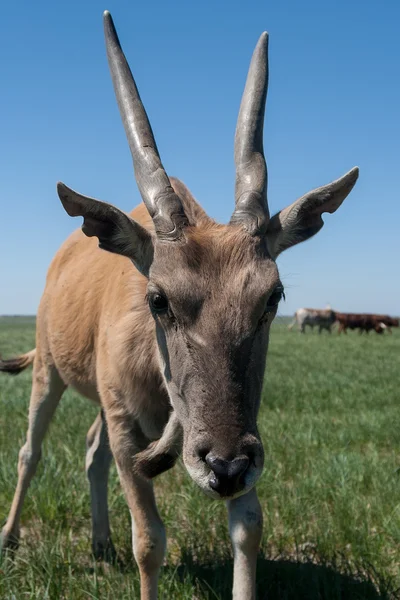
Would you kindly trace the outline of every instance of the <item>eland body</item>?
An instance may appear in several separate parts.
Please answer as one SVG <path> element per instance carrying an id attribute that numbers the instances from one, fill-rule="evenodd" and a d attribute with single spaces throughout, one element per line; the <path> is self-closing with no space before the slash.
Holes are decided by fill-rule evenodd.
<path id="1" fill-rule="evenodd" d="M 36 350 L 0 364 L 0 370 L 16 373 L 33 362 L 33 378 L 27 439 L 19 454 L 17 488 L 2 536 L 4 548 L 18 544 L 20 517 L 24 498 L 40 457 L 42 440 L 66 386 L 71 386 L 102 407 L 88 434 L 86 465 L 91 491 L 94 554 L 101 558 L 113 557 L 107 506 L 108 469 L 113 455 L 132 518 L 133 551 L 140 570 L 142 600 L 157 598 L 157 582 L 166 547 L 165 531 L 154 500 L 152 478 L 173 465 L 180 452 L 189 475 L 207 495 L 226 500 L 234 555 L 234 600 L 255 599 L 256 559 L 262 532 L 262 513 L 254 486 L 262 472 L 264 457 L 257 422 L 270 326 L 284 291 L 275 260 L 282 251 L 314 235 L 323 226 L 322 213 L 335 211 L 353 188 L 358 176 L 357 167 L 332 183 L 312 191 L 270 219 L 267 200 L 267 172 L 263 149 L 263 121 L 268 79 L 267 34 L 263 32 L 254 51 L 240 109 L 235 139 L 236 195 L 234 211 L 229 225 L 220 225 L 208 217 L 181 181 L 169 178 L 161 162 L 151 128 L 109 13 L 104 14 L 106 46 L 112 79 L 134 163 L 135 177 L 144 203 L 128 215 L 109 204 L 79 194 L 60 183 L 57 192 L 68 215 L 84 218 L 82 229 L 73 233 L 59 250 L 50 267 L 37 318 Z"/>

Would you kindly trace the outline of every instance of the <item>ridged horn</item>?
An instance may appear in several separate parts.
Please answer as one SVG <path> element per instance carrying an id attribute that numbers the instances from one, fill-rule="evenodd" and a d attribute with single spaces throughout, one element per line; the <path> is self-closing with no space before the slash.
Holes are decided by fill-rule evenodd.
<path id="1" fill-rule="evenodd" d="M 269 220 L 269 212 L 267 198 L 267 169 L 263 146 L 263 125 L 268 83 L 268 33 L 264 32 L 260 37 L 253 54 L 240 107 L 235 136 L 235 149 L 234 153 L 236 170 L 235 199 L 235 209 L 231 219 L 231 223 L 242 223 L 252 235 L 265 233 Z"/>
<path id="2" fill-rule="evenodd" d="M 133 159 L 136 181 L 143 200 L 153 220 L 158 237 L 174 240 L 180 237 L 182 228 L 188 222 L 181 201 L 174 191 L 162 164 L 148 118 L 130 69 L 120 44 L 111 15 L 108 11 L 104 11 L 104 29 L 108 61 L 114 88 L 121 116 Z"/>

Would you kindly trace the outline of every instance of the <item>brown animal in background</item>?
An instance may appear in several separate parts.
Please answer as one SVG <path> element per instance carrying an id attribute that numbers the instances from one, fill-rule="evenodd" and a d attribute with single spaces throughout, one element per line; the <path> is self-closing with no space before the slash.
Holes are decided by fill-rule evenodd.
<path id="1" fill-rule="evenodd" d="M 372 330 L 381 335 L 386 327 L 386 325 L 379 318 L 377 315 L 367 314 L 349 314 L 336 312 L 336 319 L 339 324 L 338 333 L 339 334 L 343 332 L 347 334 L 347 329 L 358 329 L 360 334 L 362 334 L 364 330 L 367 333 Z"/>
<path id="2" fill-rule="evenodd" d="M 388 315 L 374 315 L 375 320 L 378 322 L 383 329 L 388 331 L 388 333 L 392 334 L 391 328 L 394 327 L 399 327 L 399 324 L 400 320 L 397 318 L 391 317 Z"/>
<path id="3" fill-rule="evenodd" d="M 267 200 L 267 172 L 263 149 L 263 120 L 268 81 L 267 34 L 262 34 L 254 52 L 240 109 L 235 139 L 236 205 L 229 225 L 219 225 L 209 218 L 180 181 L 169 179 L 162 165 L 148 119 L 119 43 L 110 14 L 104 13 L 107 52 L 114 87 L 133 158 L 137 183 L 144 202 L 129 215 L 108 204 L 80 195 L 60 183 L 57 191 L 68 215 L 84 217 L 83 230 L 73 233 L 59 250 L 50 267 L 37 318 L 36 351 L 2 364 L 0 370 L 15 372 L 33 361 L 33 378 L 27 438 L 19 457 L 17 488 L 3 533 L 3 546 L 17 545 L 22 504 L 39 460 L 43 438 L 66 386 L 71 386 L 103 408 L 88 433 L 86 466 L 91 489 L 94 554 L 100 558 L 114 555 L 109 526 L 107 499 L 108 470 L 113 454 L 132 517 L 133 551 L 140 570 L 142 600 L 157 598 L 157 582 L 166 547 L 165 529 L 157 510 L 151 478 L 172 466 L 182 449 L 184 463 L 191 477 L 208 496 L 227 500 L 230 533 L 234 551 L 233 599 L 255 599 L 256 559 L 262 532 L 262 511 L 254 488 L 263 468 L 263 449 L 257 423 L 270 327 L 283 291 L 275 259 L 282 251 L 314 235 L 323 227 L 322 213 L 336 211 L 359 178 L 357 167 L 332 184 L 313 190 L 270 219 Z"/>

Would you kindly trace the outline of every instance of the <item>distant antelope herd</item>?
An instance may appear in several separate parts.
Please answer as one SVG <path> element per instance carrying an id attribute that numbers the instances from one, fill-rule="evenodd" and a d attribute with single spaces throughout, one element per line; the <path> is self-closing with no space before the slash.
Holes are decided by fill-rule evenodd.
<path id="1" fill-rule="evenodd" d="M 83 226 L 66 240 L 52 261 L 37 316 L 36 349 L 14 359 L 1 361 L 0 370 L 15 374 L 33 363 L 32 387 L 26 443 L 20 450 L 16 491 L 2 535 L 3 549 L 18 546 L 20 517 L 25 497 L 40 458 L 42 441 L 65 389 L 70 386 L 99 405 L 99 413 L 88 433 L 86 463 L 91 492 L 93 553 L 99 558 L 114 558 L 107 506 L 107 483 L 110 464 L 113 456 L 132 517 L 133 552 L 139 568 L 142 600 L 154 600 L 157 596 L 157 583 L 166 548 L 166 533 L 154 500 L 152 478 L 173 466 L 180 453 L 189 475 L 207 495 L 226 501 L 234 559 L 233 599 L 253 600 L 256 593 L 256 559 L 261 538 L 263 518 L 255 487 L 263 469 L 264 455 L 257 422 L 271 324 L 284 291 L 275 260 L 282 251 L 315 235 L 323 226 L 322 213 L 335 213 L 358 179 L 358 167 L 329 184 L 309 192 L 270 218 L 267 199 L 267 170 L 263 147 L 263 124 L 268 78 L 268 33 L 262 33 L 253 54 L 238 117 L 234 151 L 236 171 L 235 206 L 229 225 L 221 225 L 209 218 L 182 182 L 168 177 L 164 170 L 146 113 L 117 36 L 110 13 L 104 13 L 105 36 L 109 66 L 119 108 L 133 158 L 136 180 L 144 202 L 128 215 L 113 206 L 78 193 L 59 182 L 58 195 L 68 215 L 83 217 Z"/>

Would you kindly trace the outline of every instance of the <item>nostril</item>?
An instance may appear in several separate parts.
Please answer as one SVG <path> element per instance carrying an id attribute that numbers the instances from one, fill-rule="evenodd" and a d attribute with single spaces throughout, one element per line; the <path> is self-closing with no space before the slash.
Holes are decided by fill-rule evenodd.
<path id="1" fill-rule="evenodd" d="M 249 459 L 249 464 L 253 465 L 254 467 L 256 464 L 256 456 L 254 451 L 249 451 L 247 454 L 247 455 Z"/>
<path id="2" fill-rule="evenodd" d="M 207 463 L 207 457 L 209 454 L 209 449 L 204 447 L 202 447 L 197 450 L 197 454 L 201 461 Z"/>
<path id="3" fill-rule="evenodd" d="M 230 462 L 228 469 L 228 477 L 230 478 L 237 477 L 243 474 L 247 469 L 249 465 L 250 459 L 246 456 L 242 456 L 244 457 L 239 457 Z"/>

